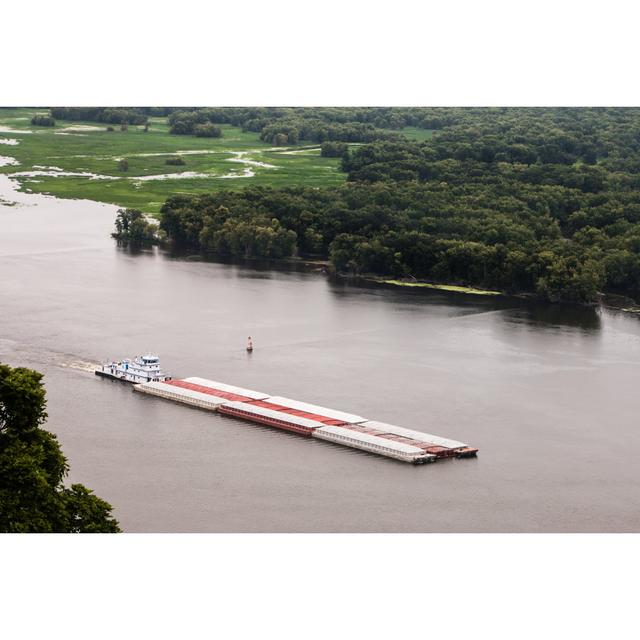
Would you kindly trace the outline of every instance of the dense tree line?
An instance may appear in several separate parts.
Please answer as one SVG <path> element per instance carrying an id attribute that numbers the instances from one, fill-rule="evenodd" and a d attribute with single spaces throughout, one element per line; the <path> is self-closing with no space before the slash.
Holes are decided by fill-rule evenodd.
<path id="1" fill-rule="evenodd" d="M 68 472 L 68 464 L 55 435 L 41 428 L 46 420 L 46 398 L 40 373 L 24 368 L 13 368 L 0 363 L 0 532 L 21 533 L 74 533 L 110 533 L 119 531 L 118 523 L 111 514 L 112 507 L 81 484 L 74 484 L 69 487 L 64 486 L 63 481 Z"/>
<path id="2" fill-rule="evenodd" d="M 229 124 L 242 127 L 243 131 L 259 132 L 261 140 L 276 145 L 294 145 L 302 141 L 321 143 L 326 141 L 365 142 L 384 139 L 397 139 L 397 134 L 386 129 L 397 129 L 405 126 L 405 119 L 395 117 L 386 109 L 316 108 L 242 108 L 228 107 L 226 108 L 203 108 L 175 110 L 168 117 L 171 133 L 182 135 L 195 133 L 197 125 L 206 123 Z"/>
<path id="3" fill-rule="evenodd" d="M 126 107 L 53 107 L 50 110 L 53 118 L 61 120 L 82 121 L 92 121 L 113 124 L 122 124 L 124 123 L 137 125 L 146 124 L 149 114 L 145 112 L 146 108 Z"/>
<path id="4" fill-rule="evenodd" d="M 212 253 L 247 258 L 284 258 L 293 255 L 296 250 L 297 233 L 293 230 L 284 227 L 278 219 L 265 211 L 234 207 L 232 211 L 221 203 L 226 199 L 207 195 L 199 197 L 177 196 L 169 199 L 163 207 L 160 228 L 177 246 L 195 248 Z"/>
<path id="5" fill-rule="evenodd" d="M 405 127 L 410 126 L 427 129 L 440 129 L 458 122 L 468 110 L 451 108 L 355 107 L 222 107 L 218 108 L 195 108 L 173 109 L 170 115 L 170 125 L 189 114 L 198 113 L 205 121 L 242 127 L 246 131 L 251 131 L 259 133 L 268 125 L 284 121 L 317 121 L 325 125 L 358 123 L 369 125 L 376 129 L 400 130 Z"/>
<path id="6" fill-rule="evenodd" d="M 591 300 L 599 288 L 600 267 L 596 256 L 586 261 L 583 250 L 565 244 L 555 219 L 544 209 L 557 204 L 554 191 L 539 193 L 532 187 L 517 194 L 502 193 L 496 198 L 491 187 L 469 189 L 429 184 L 384 182 L 375 184 L 351 183 L 335 190 L 295 187 L 282 189 L 258 188 L 200 196 L 180 196 L 169 199 L 163 208 L 162 228 L 176 244 L 234 256 L 279 257 L 296 253 L 329 257 L 334 269 L 343 272 L 417 277 L 443 282 L 456 282 L 514 291 L 535 291 L 550 299 Z M 277 222 L 280 233 L 289 229 L 290 241 L 277 253 L 246 250 L 240 242 L 223 244 L 210 241 L 210 226 L 219 216 L 248 238 L 258 234 L 268 220 Z"/>
<path id="7" fill-rule="evenodd" d="M 234 242 L 212 241 L 212 228 L 219 229 L 221 219 L 233 233 L 250 235 L 249 228 L 292 232 L 289 243 L 279 244 L 278 255 L 312 254 L 327 257 L 337 271 L 364 274 L 390 275 L 500 289 L 509 292 L 531 292 L 550 300 L 594 301 L 602 291 L 640 297 L 640 109 L 568 109 L 459 109 L 417 110 L 416 121 L 440 127 L 436 135 L 421 144 L 404 139 L 384 140 L 352 147 L 343 157 L 342 166 L 348 181 L 343 187 L 329 189 L 295 188 L 276 189 L 258 188 L 200 196 L 170 198 L 164 206 L 162 226 L 170 239 L 178 244 L 229 254 L 276 256 L 276 252 Z"/>

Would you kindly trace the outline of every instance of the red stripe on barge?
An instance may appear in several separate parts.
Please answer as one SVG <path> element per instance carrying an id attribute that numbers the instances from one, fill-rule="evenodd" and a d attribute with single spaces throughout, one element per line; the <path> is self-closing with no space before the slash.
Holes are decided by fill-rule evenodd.
<path id="1" fill-rule="evenodd" d="M 248 405 L 257 406 L 279 412 L 319 422 L 328 425 L 340 426 L 346 423 L 342 421 L 330 418 L 317 414 L 295 409 L 272 403 L 267 400 L 256 400 L 247 402 Z"/>
<path id="2" fill-rule="evenodd" d="M 222 398 L 231 401 L 245 402 L 252 400 L 248 397 L 207 387 L 182 380 L 167 380 L 166 384 L 188 389 L 202 393 Z"/>

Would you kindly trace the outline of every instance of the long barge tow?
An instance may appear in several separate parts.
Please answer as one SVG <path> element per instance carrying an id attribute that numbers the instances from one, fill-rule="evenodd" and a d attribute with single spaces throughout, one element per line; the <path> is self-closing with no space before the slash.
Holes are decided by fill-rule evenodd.
<path id="1" fill-rule="evenodd" d="M 148 355 L 115 363 L 106 363 L 94 372 L 98 375 L 132 383 L 134 391 L 201 408 L 254 423 L 272 427 L 414 464 L 424 464 L 447 458 L 465 458 L 477 456 L 478 449 L 461 442 L 410 429 L 368 419 L 364 417 L 324 407 L 198 377 L 175 379 L 161 372 L 157 356 Z"/>

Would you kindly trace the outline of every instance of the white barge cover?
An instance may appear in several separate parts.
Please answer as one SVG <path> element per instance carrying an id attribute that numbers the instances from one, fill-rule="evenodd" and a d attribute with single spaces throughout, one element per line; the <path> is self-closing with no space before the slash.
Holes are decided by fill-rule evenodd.
<path id="1" fill-rule="evenodd" d="M 268 399 L 268 403 L 276 404 L 285 407 L 314 414 L 347 423 L 356 424 L 366 422 L 366 418 L 360 416 L 339 411 L 287 398 L 275 396 Z"/>
<path id="2" fill-rule="evenodd" d="M 159 381 L 135 385 L 134 390 L 156 395 L 170 399 L 177 399 L 192 400 L 204 403 L 216 407 L 226 402 L 226 399 L 216 396 L 177 386 L 164 383 Z"/>
<path id="3" fill-rule="evenodd" d="M 182 379 L 186 382 L 225 392 L 247 397 L 256 400 L 262 400 L 268 398 L 269 394 L 219 382 L 198 377 L 190 377 Z"/>
<path id="4" fill-rule="evenodd" d="M 428 443 L 446 448 L 456 449 L 469 446 L 461 442 L 414 430 L 376 421 L 365 421 L 362 426 L 371 428 L 381 432 L 408 438 L 423 443 Z"/>
<path id="5" fill-rule="evenodd" d="M 265 408 L 260 406 L 256 406 L 246 402 L 224 401 L 224 407 L 238 410 L 246 413 L 269 418 L 280 421 L 296 425 L 310 429 L 316 429 L 325 426 L 323 423 L 280 411 Z"/>
<path id="6" fill-rule="evenodd" d="M 381 448 L 384 455 L 384 450 L 398 454 L 404 457 L 421 457 L 425 456 L 429 458 L 436 459 L 432 454 L 425 454 L 424 450 L 417 447 L 400 442 L 338 426 L 329 425 L 325 425 L 313 432 L 313 436 L 349 446 L 349 443 L 366 445 Z"/>

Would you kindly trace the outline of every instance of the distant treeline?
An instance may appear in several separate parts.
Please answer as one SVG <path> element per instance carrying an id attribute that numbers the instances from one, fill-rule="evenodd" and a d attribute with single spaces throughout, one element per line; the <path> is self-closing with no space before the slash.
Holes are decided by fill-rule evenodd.
<path id="1" fill-rule="evenodd" d="M 280 189 L 258 188 L 200 196 L 170 198 L 162 209 L 162 228 L 175 244 L 236 256 L 279 257 L 298 253 L 326 256 L 337 271 L 413 277 L 436 281 L 535 293 L 549 300 L 594 301 L 601 291 L 640 296 L 640 109 L 513 109 L 419 109 L 401 122 L 426 123 L 439 130 L 428 142 L 416 143 L 401 139 L 364 144 L 343 154 L 342 167 L 349 174 L 346 186 L 329 189 L 296 187 Z M 242 111 L 259 119 L 261 112 L 289 114 L 291 110 L 223 110 L 214 110 L 213 119 L 240 119 Z M 367 114 L 369 110 L 307 110 L 321 120 L 323 111 Z M 380 114 L 399 117 L 408 110 L 381 110 Z"/>
<path id="2" fill-rule="evenodd" d="M 214 124 L 207 116 L 207 110 L 201 109 L 202 110 L 182 111 L 176 111 L 169 115 L 168 120 L 170 127 L 170 133 L 178 135 L 195 135 L 199 137 L 222 137 L 222 131 L 220 127 Z"/>
<path id="3" fill-rule="evenodd" d="M 326 124 L 341 124 L 358 123 L 367 124 L 377 129 L 391 129 L 398 130 L 410 126 L 426 129 L 439 129 L 457 123 L 465 110 L 454 108 L 415 108 L 393 107 L 221 107 L 217 108 L 194 108 L 174 109 L 171 115 L 175 118 L 181 113 L 203 112 L 208 121 L 220 124 L 229 124 L 242 127 L 249 131 L 259 132 L 266 126 L 279 121 L 306 120 L 318 121 Z"/>
<path id="4" fill-rule="evenodd" d="M 113 124 L 132 124 L 137 125 L 146 123 L 149 116 L 166 116 L 171 112 L 172 108 L 144 107 L 53 107 L 50 109 L 52 118 L 61 120 L 82 121 L 92 121 Z"/>
<path id="5" fill-rule="evenodd" d="M 259 133 L 262 140 L 275 145 L 294 145 L 302 141 L 317 143 L 328 141 L 357 142 L 371 142 L 377 140 L 391 140 L 400 137 L 392 130 L 399 130 L 406 126 L 416 126 L 424 128 L 438 128 L 450 122 L 450 117 L 437 110 L 404 109 L 396 108 L 319 108 L 297 107 L 225 107 L 219 108 L 175 109 L 169 116 L 170 132 L 177 134 L 194 134 L 197 125 L 207 123 L 236 125 L 247 131 Z"/>

